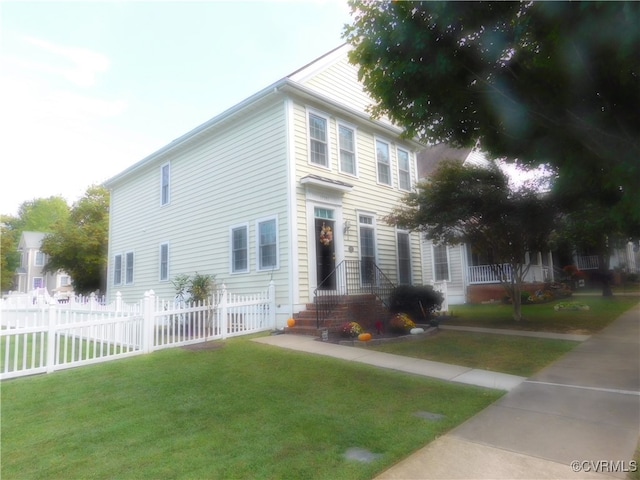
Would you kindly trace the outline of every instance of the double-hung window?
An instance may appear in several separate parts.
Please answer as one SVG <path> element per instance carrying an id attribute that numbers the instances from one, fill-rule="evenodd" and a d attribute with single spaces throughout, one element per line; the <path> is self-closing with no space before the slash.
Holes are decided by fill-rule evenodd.
<path id="1" fill-rule="evenodd" d="M 449 281 L 449 266 L 447 249 L 446 245 L 433 245 L 434 277 L 435 281 Z"/>
<path id="2" fill-rule="evenodd" d="M 355 135 L 354 129 L 344 125 L 339 125 L 339 142 L 340 164 L 340 171 L 352 175 L 356 175 Z"/>
<path id="3" fill-rule="evenodd" d="M 363 285 L 368 285 L 372 283 L 374 279 L 376 254 L 376 247 L 375 234 L 374 217 L 367 215 L 358 215 L 360 249 L 361 273 L 361 281 Z"/>
<path id="4" fill-rule="evenodd" d="M 249 271 L 248 264 L 248 225 L 241 225 L 243 226 L 232 227 L 231 232 L 231 273 L 245 273 Z"/>
<path id="5" fill-rule="evenodd" d="M 159 259 L 160 281 L 165 281 L 169 279 L 169 244 L 167 243 L 160 244 Z"/>
<path id="6" fill-rule="evenodd" d="M 328 144 L 328 130 L 327 119 L 313 113 L 308 113 L 309 130 L 310 162 L 314 164 L 329 167 Z"/>
<path id="7" fill-rule="evenodd" d="M 397 234 L 398 264 L 398 278 L 399 284 L 405 284 L 403 285 L 411 284 L 411 258 L 410 235 L 406 232 L 399 232 Z"/>
<path id="8" fill-rule="evenodd" d="M 400 149 L 397 150 L 398 166 L 398 183 L 401 190 L 409 191 L 411 188 L 411 181 L 409 153 L 408 151 Z"/>
<path id="9" fill-rule="evenodd" d="M 170 164 L 168 163 L 161 166 L 161 205 L 165 205 L 169 204 L 170 200 Z"/>
<path id="10" fill-rule="evenodd" d="M 389 144 L 380 140 L 376 140 L 376 149 L 377 171 L 377 176 L 379 184 L 392 185 L 391 175 L 390 154 Z"/>
<path id="11" fill-rule="evenodd" d="M 127 252 L 125 255 L 125 284 L 133 284 L 134 278 L 134 252 Z"/>
<path id="12" fill-rule="evenodd" d="M 116 285 L 121 285 L 122 283 L 122 276 L 123 258 L 121 254 L 119 254 L 114 256 L 114 277 L 113 284 Z"/>
<path id="13" fill-rule="evenodd" d="M 278 268 L 278 246 L 277 223 L 276 217 L 257 222 L 257 242 L 258 270 L 269 270 Z"/>
<path id="14" fill-rule="evenodd" d="M 37 251 L 35 255 L 35 261 L 34 265 L 37 266 L 44 266 L 45 264 L 45 255 L 43 252 L 39 251 Z"/>

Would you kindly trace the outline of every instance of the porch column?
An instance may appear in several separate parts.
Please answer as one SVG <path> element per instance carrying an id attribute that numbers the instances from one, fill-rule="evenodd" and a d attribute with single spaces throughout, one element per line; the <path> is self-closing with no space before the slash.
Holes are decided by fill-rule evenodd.
<path id="1" fill-rule="evenodd" d="M 555 280 L 554 275 L 554 266 L 552 252 L 550 251 L 547 253 L 548 257 L 549 279 L 552 282 L 556 281 Z"/>

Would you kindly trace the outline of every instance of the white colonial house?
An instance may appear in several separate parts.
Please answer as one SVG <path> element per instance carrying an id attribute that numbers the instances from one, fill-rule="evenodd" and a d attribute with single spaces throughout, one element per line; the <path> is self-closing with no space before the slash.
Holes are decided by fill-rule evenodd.
<path id="1" fill-rule="evenodd" d="M 320 290 L 348 294 L 361 290 L 372 291 L 382 282 L 424 284 L 420 234 L 405 232 L 382 221 L 417 182 L 416 153 L 425 146 L 401 137 L 402 130 L 384 120 L 373 120 L 366 111 L 371 102 L 357 78 L 357 67 L 347 62 L 348 45 L 343 45 L 264 89 L 184 135 L 105 182 L 111 193 L 107 297 L 113 298 L 120 291 L 124 301 L 135 301 L 151 288 L 159 297 L 172 298 L 175 292 L 171 281 L 179 274 L 211 274 L 233 292 L 252 291 L 266 288 L 273 279 L 276 288 L 277 326 L 281 328 L 292 315 L 307 309 Z"/>

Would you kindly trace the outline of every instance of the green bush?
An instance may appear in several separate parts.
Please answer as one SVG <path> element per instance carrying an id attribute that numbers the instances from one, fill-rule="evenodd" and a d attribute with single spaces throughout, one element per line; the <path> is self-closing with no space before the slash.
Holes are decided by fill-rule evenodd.
<path id="1" fill-rule="evenodd" d="M 395 288 L 390 297 L 390 303 L 389 308 L 392 313 L 404 313 L 408 314 L 410 318 L 420 321 L 427 321 L 441 305 L 443 300 L 442 294 L 436 291 L 430 286 L 419 286 L 403 285 Z"/>

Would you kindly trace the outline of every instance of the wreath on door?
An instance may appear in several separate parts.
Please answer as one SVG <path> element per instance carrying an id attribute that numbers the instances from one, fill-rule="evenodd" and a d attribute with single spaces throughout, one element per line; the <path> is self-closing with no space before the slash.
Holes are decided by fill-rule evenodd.
<path id="1" fill-rule="evenodd" d="M 325 246 L 326 246 L 330 245 L 333 240 L 333 235 L 331 227 L 327 226 L 323 223 L 320 233 L 320 242 Z"/>

